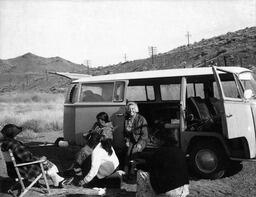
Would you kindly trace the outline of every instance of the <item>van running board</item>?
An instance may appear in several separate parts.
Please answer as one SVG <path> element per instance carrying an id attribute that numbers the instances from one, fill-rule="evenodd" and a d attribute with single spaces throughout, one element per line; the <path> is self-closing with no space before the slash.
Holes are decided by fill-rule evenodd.
<path id="1" fill-rule="evenodd" d="M 256 158 L 249 159 L 237 158 L 230 157 L 230 160 L 239 161 L 253 162 L 256 162 Z"/>

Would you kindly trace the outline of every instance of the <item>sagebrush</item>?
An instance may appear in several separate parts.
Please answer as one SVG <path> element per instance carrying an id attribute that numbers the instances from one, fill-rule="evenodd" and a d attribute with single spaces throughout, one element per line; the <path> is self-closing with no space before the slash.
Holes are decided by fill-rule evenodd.
<path id="1" fill-rule="evenodd" d="M 24 130 L 31 131 L 35 132 L 35 133 L 39 132 L 50 131 L 55 130 L 53 131 L 58 131 L 63 129 L 63 112 L 64 94 L 34 93 L 10 93 L 8 94 L 0 95 L 0 108 L 1 112 L 0 121 L 0 126 L 1 128 L 6 124 L 10 123 L 22 126 Z"/>

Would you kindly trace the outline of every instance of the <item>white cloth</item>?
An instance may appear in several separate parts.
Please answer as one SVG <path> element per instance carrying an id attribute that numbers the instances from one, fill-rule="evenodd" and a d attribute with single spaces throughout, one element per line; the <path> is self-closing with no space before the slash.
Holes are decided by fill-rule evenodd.
<path id="1" fill-rule="evenodd" d="M 157 195 L 157 197 L 187 197 L 189 194 L 189 185 L 185 184 L 187 185 L 184 185 L 175 189 L 169 191 L 163 194 Z"/>
<path id="2" fill-rule="evenodd" d="M 57 166 L 53 164 L 53 166 L 46 171 L 46 174 L 50 177 L 52 181 L 54 186 L 58 186 L 60 182 L 64 180 L 64 178 L 58 175 L 59 170 L 58 170 Z"/>
<path id="3" fill-rule="evenodd" d="M 119 161 L 113 148 L 112 149 L 113 152 L 112 155 L 108 155 L 108 152 L 104 149 L 102 147 L 100 142 L 94 149 L 91 156 L 92 158 L 91 168 L 88 174 L 85 176 L 84 180 L 87 184 L 89 182 L 97 175 L 98 178 L 101 179 L 112 174 L 118 166 L 119 165 Z"/>

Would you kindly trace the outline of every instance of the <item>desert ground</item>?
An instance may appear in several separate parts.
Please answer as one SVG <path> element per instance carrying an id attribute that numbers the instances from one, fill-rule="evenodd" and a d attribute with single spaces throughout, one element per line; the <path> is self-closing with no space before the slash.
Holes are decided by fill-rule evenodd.
<path id="1" fill-rule="evenodd" d="M 231 176 L 216 180 L 196 180 L 190 179 L 190 197 L 203 196 L 214 196 L 218 197 L 227 196 L 256 196 L 256 164 L 252 162 L 243 162 L 243 169 L 235 174 Z M 47 154 L 48 158 L 54 162 L 60 167 L 64 168 L 68 166 L 72 160 L 72 152 L 74 152 L 78 149 L 74 148 L 63 148 L 52 146 L 44 147 L 34 148 L 34 152 L 40 154 Z M 67 189 L 53 189 L 51 196 L 55 197 L 86 196 L 93 196 L 88 194 L 89 191 L 79 188 L 69 188 Z M 10 181 L 7 176 L 4 162 L 2 158 L 0 158 L 0 196 L 8 197 L 6 190 L 10 185 Z M 62 136 L 62 131 L 56 131 L 54 132 L 43 132 L 38 135 L 34 140 L 35 143 L 40 142 L 50 142 L 58 137 Z M 119 188 L 112 188 L 107 190 L 106 196 L 115 196 L 132 197 L 137 195 L 133 192 L 129 192 L 123 191 Z M 36 189 L 28 192 L 27 196 L 45 196 Z M 66 162 L 61 162 L 64 156 L 66 158 Z M 49 181 L 50 185 L 52 183 Z"/>
<path id="2" fill-rule="evenodd" d="M 62 137 L 63 101 L 63 96 L 35 95 L 29 95 L 17 96 L 18 101 L 13 94 L 10 100 L 0 96 L 0 108 L 2 114 L 0 118 L 0 127 L 8 123 L 12 123 L 23 126 L 24 130 L 23 135 L 20 136 L 24 142 L 29 142 L 32 147 L 31 151 L 38 155 L 46 155 L 48 159 L 54 162 L 60 169 L 64 169 L 68 168 L 74 157 L 74 153 L 78 150 L 78 147 L 68 147 L 62 148 L 54 146 L 37 146 L 43 143 L 48 144 L 53 143 L 58 137 Z M 218 197 L 225 196 L 256 196 L 256 163 L 252 162 L 243 162 L 243 169 L 229 176 L 216 180 L 196 180 L 191 177 L 190 184 L 190 197 L 201 196 L 214 196 Z M 65 189 L 52 189 L 51 196 L 55 197 L 90 196 L 90 191 L 82 188 L 67 188 Z M 9 197 L 7 190 L 11 183 L 11 181 L 8 177 L 6 171 L 5 162 L 0 154 L 0 197 Z M 128 192 L 121 190 L 119 186 L 110 189 L 108 188 L 105 196 L 112 196 L 131 197 L 136 196 L 136 192 Z M 47 196 L 35 188 L 27 193 L 27 197 L 39 196 Z"/>

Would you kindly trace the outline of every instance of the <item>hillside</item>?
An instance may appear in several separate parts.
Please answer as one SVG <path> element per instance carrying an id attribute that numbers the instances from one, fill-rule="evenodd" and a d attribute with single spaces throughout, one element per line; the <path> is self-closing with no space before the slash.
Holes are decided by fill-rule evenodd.
<path id="1" fill-rule="evenodd" d="M 111 73 L 126 72 L 161 69 L 188 67 L 208 66 L 213 63 L 219 66 L 240 66 L 249 68 L 256 71 L 256 27 L 251 27 L 221 35 L 208 39 L 203 39 L 199 42 L 194 43 L 188 46 L 181 46 L 167 52 L 158 54 L 153 57 L 138 60 L 130 61 L 104 67 L 90 68 L 89 73 L 93 75 L 107 74 Z M 64 91 L 64 90 L 70 82 L 68 79 L 47 73 L 51 71 L 83 73 L 88 73 L 87 68 L 83 65 L 75 64 L 69 61 L 59 57 L 46 58 L 35 55 L 31 53 L 28 53 L 15 58 L 4 60 L 0 60 L 0 92 L 13 91 L 24 91 L 31 90 L 35 91 L 54 92 Z"/>
<path id="2" fill-rule="evenodd" d="M 215 63 L 220 66 L 239 66 L 251 68 L 253 69 L 256 64 L 256 27 L 250 27 L 252 28 L 247 28 L 234 32 L 230 32 L 224 35 L 217 36 L 209 39 L 203 39 L 199 42 L 194 43 L 188 46 L 181 46 L 170 51 L 156 55 L 153 60 L 153 65 L 152 62 L 152 58 L 150 58 L 139 60 L 131 61 L 105 67 L 101 70 L 96 70 L 97 74 L 124 72 L 140 71 L 144 70 L 161 69 L 177 68 L 184 67 L 188 67 L 209 66 L 210 63 Z"/>
<path id="3" fill-rule="evenodd" d="M 28 53 L 21 56 L 14 58 L 6 60 L 0 60 L 0 92 L 13 91 L 26 91 L 31 90 L 36 91 L 51 92 L 55 92 L 64 91 L 65 88 L 70 81 L 67 79 L 62 77 L 58 77 L 55 75 L 49 74 L 50 71 L 54 72 L 59 71 L 82 73 L 86 73 L 87 69 L 83 65 L 75 64 L 59 57 L 46 58 L 35 55 L 31 53 Z"/>

